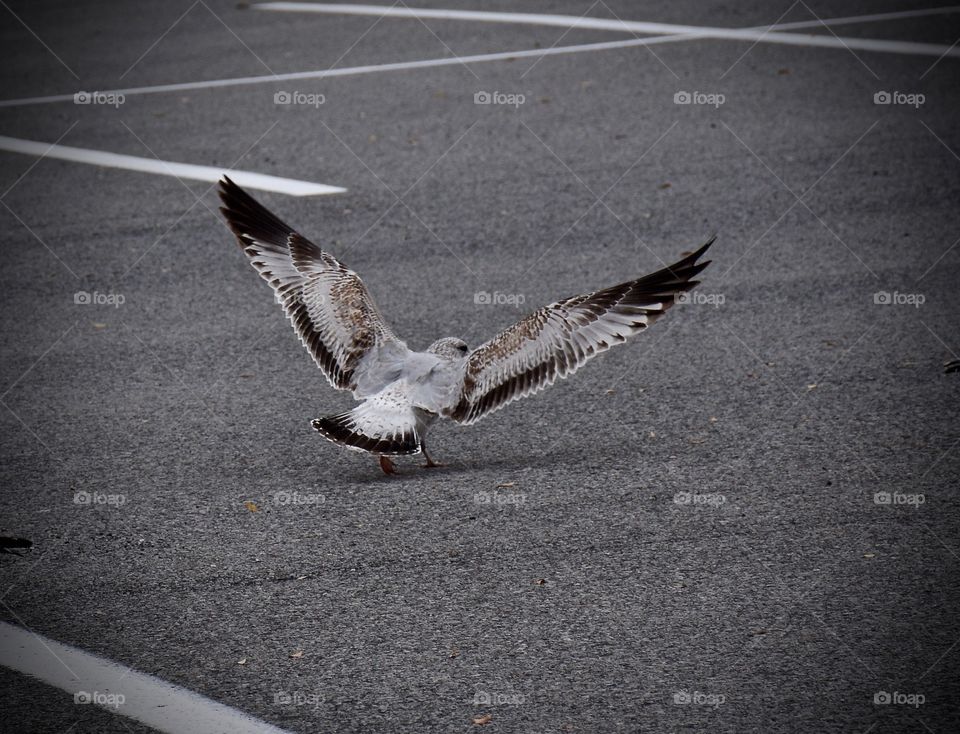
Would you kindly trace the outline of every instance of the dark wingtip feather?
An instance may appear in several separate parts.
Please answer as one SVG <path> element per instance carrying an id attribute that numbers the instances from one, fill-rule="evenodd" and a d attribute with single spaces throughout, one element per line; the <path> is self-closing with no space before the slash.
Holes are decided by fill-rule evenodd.
<path id="1" fill-rule="evenodd" d="M 704 254 L 714 243 L 716 241 L 717 235 L 714 233 L 709 237 L 707 241 L 696 250 L 684 257 L 680 261 L 669 267 L 674 268 L 690 263 L 694 263 L 700 259 Z M 711 261 L 706 261 L 703 265 L 708 265 Z"/>
<path id="2" fill-rule="evenodd" d="M 220 210 L 242 247 L 246 248 L 252 239 L 285 249 L 288 237 L 296 231 L 281 220 L 228 177 L 224 175 L 219 182 L 219 197 L 223 205 Z"/>
<path id="3" fill-rule="evenodd" d="M 231 204 L 231 200 L 235 200 L 242 197 L 245 193 L 241 188 L 226 175 L 224 174 L 218 182 L 218 195 L 222 202 L 229 208 Z"/>
<path id="4" fill-rule="evenodd" d="M 633 294 L 647 294 L 658 291 L 672 291 L 677 292 L 692 289 L 691 280 L 703 271 L 712 261 L 697 262 L 715 241 L 715 235 L 695 251 L 675 262 L 655 272 L 631 282 Z"/>

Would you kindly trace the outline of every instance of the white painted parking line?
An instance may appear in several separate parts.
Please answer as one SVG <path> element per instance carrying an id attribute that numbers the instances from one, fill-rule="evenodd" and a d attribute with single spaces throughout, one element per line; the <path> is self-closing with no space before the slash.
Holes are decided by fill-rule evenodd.
<path id="1" fill-rule="evenodd" d="M 329 78 L 416 69 L 440 67 L 472 63 L 497 61 L 596 51 L 689 40 L 691 36 L 662 36 L 562 47 L 501 52 L 464 56 L 338 68 L 279 74 L 170 84 L 114 90 L 99 91 L 98 94 L 131 96 L 136 95 L 199 90 L 204 89 Z M 73 93 L 40 97 L 5 100 L 0 100 L 0 108 L 73 101 Z"/>
<path id="2" fill-rule="evenodd" d="M 571 29 L 604 30 L 628 32 L 700 34 L 705 29 L 713 32 L 783 30 L 814 27 L 824 24 L 819 20 L 805 21 L 745 29 L 710 28 L 649 22 L 553 14 L 478 11 L 367 5 L 277 1 L 254 4 L 252 8 L 259 10 L 285 12 L 305 12 L 419 19 L 461 20 L 481 22 L 554 26 Z M 881 21 L 960 12 L 960 6 L 946 6 L 936 8 L 918 9 L 824 20 L 831 25 L 837 25 Z"/>
<path id="3" fill-rule="evenodd" d="M 46 143 L 0 136 L 0 150 L 94 165 L 215 183 L 226 173 L 238 184 L 249 188 L 298 196 L 308 196 L 342 193 L 347 190 L 340 187 L 239 170 L 173 162 Z"/>
<path id="4" fill-rule="evenodd" d="M 638 33 L 687 35 L 696 38 L 722 39 L 817 47 L 853 49 L 887 53 L 936 56 L 949 55 L 960 56 L 960 50 L 946 45 L 914 42 L 856 38 L 841 38 L 834 35 L 823 35 L 784 33 L 770 27 L 733 29 L 719 27 L 687 25 L 563 15 L 416 8 L 389 6 L 355 5 L 300 2 L 271 2 L 256 4 L 253 8 L 266 11 L 319 13 L 421 19 L 434 19 L 555 26 L 571 29 L 588 30 L 603 30 Z M 896 17 L 910 17 L 906 14 L 929 14 L 929 10 L 907 11 Z M 811 21 L 805 28 L 824 25 L 819 21 Z M 844 18 L 846 24 L 854 21 L 849 18 Z"/>
<path id="5" fill-rule="evenodd" d="M 280 74 L 187 82 L 99 91 L 99 94 L 132 96 L 273 83 L 279 83 L 458 65 L 466 63 L 477 63 L 601 51 L 688 41 L 708 37 L 700 33 L 682 33 L 597 43 L 481 54 L 474 55 L 286 73 Z M 913 16 L 960 12 L 960 5 L 941 8 L 797 22 L 739 30 L 753 34 L 749 40 L 762 41 L 769 37 L 768 31 L 814 28 L 842 24 L 891 20 Z M 73 93 L 0 100 L 0 108 L 74 101 Z M 919 44 L 924 55 L 960 56 L 960 50 L 952 47 Z M 821 37 L 808 35 L 795 35 L 794 40 L 801 45 L 811 45 L 808 39 Z M 840 45 L 835 36 L 830 36 L 833 46 Z M 341 8 L 355 6 L 335 6 Z M 788 37 L 792 34 L 780 34 Z"/>
<path id="6" fill-rule="evenodd" d="M 194 734 L 290 734 L 284 730 L 237 710 L 149 675 L 135 671 L 111 661 L 41 636 L 21 627 L 0 621 L 0 665 L 35 678 L 71 694 L 73 701 L 68 705 L 99 705 L 116 714 L 134 719 L 160 731 L 175 734 L 190 732 Z"/>
<path id="7" fill-rule="evenodd" d="M 807 28 L 813 28 L 825 25 L 830 26 L 869 23 L 949 14 L 960 13 L 960 6 L 956 5 L 921 9 L 916 9 L 904 11 L 896 11 L 856 16 L 852 16 L 783 23 L 767 27 L 778 30 L 787 30 Z"/>

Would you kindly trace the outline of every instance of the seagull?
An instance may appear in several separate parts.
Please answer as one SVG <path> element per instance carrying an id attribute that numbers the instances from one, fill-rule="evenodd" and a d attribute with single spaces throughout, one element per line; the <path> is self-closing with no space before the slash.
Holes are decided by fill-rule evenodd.
<path id="1" fill-rule="evenodd" d="M 225 175 L 219 182 L 221 211 L 254 269 L 270 285 L 306 349 L 334 389 L 349 390 L 360 403 L 350 411 L 314 419 L 311 426 L 325 438 L 344 447 L 376 456 L 384 474 L 399 473 L 392 457 L 423 453 L 428 468 L 442 466 L 427 453 L 425 435 L 439 416 L 467 426 L 520 398 L 527 397 L 574 373 L 588 360 L 651 326 L 685 293 L 700 283 L 694 279 L 711 261 L 698 262 L 715 238 L 671 265 L 646 276 L 581 295 L 563 299 L 536 310 L 475 349 L 458 337 L 439 338 L 424 351 L 412 351 L 388 326 L 359 276 L 271 213 Z"/>

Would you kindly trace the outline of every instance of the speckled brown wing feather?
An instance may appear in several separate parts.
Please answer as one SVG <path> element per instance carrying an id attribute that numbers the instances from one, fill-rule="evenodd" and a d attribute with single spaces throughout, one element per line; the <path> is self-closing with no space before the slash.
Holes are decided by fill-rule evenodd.
<path id="1" fill-rule="evenodd" d="M 301 340 L 333 387 L 350 390 L 356 387 L 354 372 L 363 357 L 375 344 L 397 339 L 384 321 L 361 279 L 352 271 L 281 221 L 225 176 L 220 185 L 221 210 L 252 265 L 273 289 Z"/>
<path id="2" fill-rule="evenodd" d="M 473 351 L 468 360 L 460 400 L 448 416 L 464 424 L 472 423 L 515 400 L 534 394 L 574 372 L 588 360 L 654 323 L 674 304 L 677 295 L 690 290 L 699 283 L 692 279 L 710 263 L 698 261 L 713 242 L 713 237 L 701 248 L 672 265 L 639 279 L 619 284 L 599 291 L 562 300 L 539 309 Z"/>

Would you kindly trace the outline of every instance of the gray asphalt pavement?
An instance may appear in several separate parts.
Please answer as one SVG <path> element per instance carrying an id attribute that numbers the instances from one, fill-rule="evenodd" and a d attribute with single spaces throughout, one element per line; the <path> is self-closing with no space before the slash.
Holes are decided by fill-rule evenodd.
<path id="1" fill-rule="evenodd" d="M 453 334 L 476 346 L 539 305 L 651 272 L 718 233 L 696 300 L 676 307 L 648 333 L 590 363 L 570 379 L 467 428 L 444 422 L 431 432 L 431 453 L 449 465 L 433 471 L 401 459 L 401 477 L 383 477 L 374 460 L 323 442 L 309 420 L 350 406 L 350 396 L 329 388 L 218 216 L 212 184 L 0 152 L 0 223 L 3 233 L 0 404 L 0 535 L 31 539 L 31 551 L 0 555 L 0 619 L 150 674 L 294 732 L 585 732 L 738 731 L 951 732 L 960 728 L 960 423 L 960 375 L 941 368 L 960 353 L 960 129 L 956 126 L 960 59 L 724 40 L 688 40 L 645 47 L 127 97 L 122 105 L 28 104 L 0 109 L 0 135 L 165 160 L 247 170 L 346 187 L 345 195 L 306 197 L 250 193 L 361 274 L 395 331 L 416 349 Z M 137 4 L 9 3 L 0 33 L 8 62 L 0 67 L 5 99 L 623 40 L 628 34 L 526 25 L 261 12 L 227 1 Z M 481 8 L 736 28 L 911 9 L 910 3 L 493 2 Z M 68 693 L 0 667 L 3 730 L 22 732 L 148 732 L 133 719 L 75 702 Z M 837 26 L 836 35 L 950 45 L 960 38 L 960 13 Z M 276 92 L 323 95 L 323 104 L 275 105 Z M 474 104 L 476 92 L 522 95 L 522 104 Z M 465 0 L 425 0 L 412 7 L 477 9 Z M 75 303 L 78 291 L 113 297 L 111 303 Z"/>

